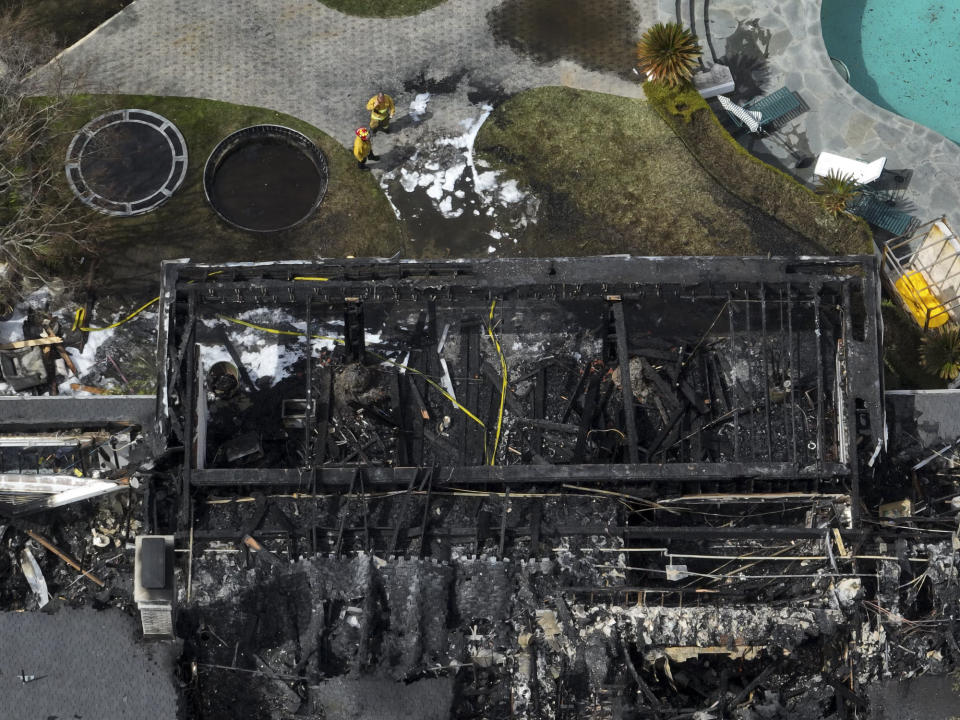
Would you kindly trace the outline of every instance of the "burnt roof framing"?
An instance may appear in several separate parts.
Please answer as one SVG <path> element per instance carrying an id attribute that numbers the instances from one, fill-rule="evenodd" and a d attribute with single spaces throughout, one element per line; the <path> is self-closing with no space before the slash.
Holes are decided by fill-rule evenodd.
<path id="1" fill-rule="evenodd" d="M 432 468 L 431 484 L 510 485 L 564 483 L 602 484 L 773 481 L 794 489 L 850 488 L 854 513 L 858 512 L 857 404 L 869 428 L 882 428 L 878 350 L 878 290 L 874 257 L 787 259 L 719 258 L 642 258 L 620 256 L 602 258 L 424 262 L 349 261 L 214 266 L 165 263 L 161 347 L 167 352 L 159 377 L 161 420 L 168 434 L 190 438 L 196 380 L 194 350 L 197 322 L 202 316 L 233 315 L 251 307 L 296 308 L 308 329 L 323 327 L 324 318 L 359 307 L 360 317 L 382 317 L 401 308 L 421 316 L 407 365 L 439 379 L 438 352 L 430 351 L 453 308 L 460 313 L 461 371 L 449 370 L 459 398 L 480 415 L 494 405 L 499 370 L 479 355 L 487 309 L 494 299 L 504 315 L 504 333 L 513 330 L 506 316 L 551 303 L 580 307 L 584 317 L 593 317 L 612 350 L 610 362 L 594 372 L 587 365 L 559 423 L 545 417 L 545 404 L 578 379 L 563 359 L 510 369 L 510 383 L 518 382 L 514 370 L 533 381 L 530 408 L 509 390 L 506 411 L 525 425 L 531 461 L 489 466 L 475 450 L 481 430 L 452 410 L 438 392 L 414 373 L 387 373 L 391 408 L 382 418 L 396 426 L 396 456 L 369 461 L 364 450 L 383 441 L 358 442 L 345 466 L 326 456 L 326 438 L 315 429 L 330 422 L 330 403 L 313 402 L 321 372 L 313 360 L 305 363 L 307 420 L 302 438 L 308 460 L 299 467 L 195 468 L 192 453 L 185 453 L 184 486 L 204 487 L 285 485 L 306 489 L 349 487 L 362 466 L 366 488 L 410 487 L 421 468 Z M 600 373 L 638 355 L 660 380 L 676 394 L 673 407 L 663 406 L 662 428 L 649 448 L 640 443 L 630 372 L 622 372 L 619 387 L 607 382 L 599 393 Z M 663 359 L 675 351 L 637 342 L 649 330 L 641 312 L 648 303 L 673 299 L 709 306 L 712 324 L 687 333 L 674 361 Z M 579 441 L 574 464 L 540 464 L 543 433 L 562 429 L 572 408 L 581 418 L 569 427 Z M 595 444 L 623 460 L 605 463 L 582 455 L 582 440 L 595 429 L 595 419 L 619 418 L 615 426 L 624 439 Z M 724 388 L 724 358 L 700 345 L 715 331 L 742 364 L 742 378 Z M 731 456 L 710 463 L 705 443 L 716 441 L 715 429 L 732 421 Z M 454 432 L 445 440 L 426 424 L 453 415 Z M 831 381 L 845 389 L 838 407 L 831 403 Z M 845 442 L 847 462 L 838 462 L 836 442 Z M 772 385 L 771 374 L 792 382 Z M 314 357 L 313 341 L 307 340 L 308 357 Z M 801 379 L 811 387 L 800 393 Z M 579 412 L 574 402 L 583 393 Z"/>

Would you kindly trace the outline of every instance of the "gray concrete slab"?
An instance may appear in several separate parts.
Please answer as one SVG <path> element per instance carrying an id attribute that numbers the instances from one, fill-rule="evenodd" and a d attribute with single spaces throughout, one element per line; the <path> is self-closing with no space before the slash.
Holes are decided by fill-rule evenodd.
<path id="1" fill-rule="evenodd" d="M 426 678 L 407 684 L 381 679 L 368 678 L 353 680 L 337 677 L 311 688 L 313 711 L 326 720 L 396 720 L 415 717 L 421 720 L 444 720 L 450 717 L 453 706 L 453 678 Z"/>
<path id="2" fill-rule="evenodd" d="M 953 675 L 926 675 L 901 681 L 893 679 L 886 679 L 870 686 L 867 691 L 870 701 L 870 719 L 875 720 L 952 720 L 957 717 L 957 709 L 960 705 L 960 686 Z"/>
<path id="3" fill-rule="evenodd" d="M 180 648 L 175 644 L 145 644 L 138 639 L 138 624 L 135 619 L 116 609 L 97 611 L 89 609 L 73 610 L 64 608 L 57 612 L 0 613 L 0 718 L 44 719 L 57 718 L 109 718 L 113 720 L 176 720 L 180 693 L 175 686 L 173 668 Z M 20 674 L 36 678 L 25 682 Z"/>
<path id="4" fill-rule="evenodd" d="M 960 437 L 960 414 L 957 409 L 960 398 L 960 390 L 945 389 L 941 390 L 904 390 L 886 391 L 884 398 L 887 411 L 889 445 L 892 453 L 938 449 L 945 445 L 955 443 Z"/>

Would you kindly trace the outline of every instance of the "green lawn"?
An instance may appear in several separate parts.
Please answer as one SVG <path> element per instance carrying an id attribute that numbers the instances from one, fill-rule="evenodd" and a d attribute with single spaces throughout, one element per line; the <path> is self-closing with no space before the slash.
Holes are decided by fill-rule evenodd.
<path id="1" fill-rule="evenodd" d="M 352 15 L 368 17 L 394 17 L 414 15 L 441 4 L 444 0 L 318 0 L 324 4 L 341 12 Z"/>
<path id="2" fill-rule="evenodd" d="M 40 39 L 51 37 L 54 51 L 59 51 L 73 44 L 128 5 L 133 0 L 0 0 L 0 12 L 11 11 L 16 19 L 22 22 L 26 30 L 35 34 Z"/>
<path id="3" fill-rule="evenodd" d="M 190 167 L 184 183 L 166 204 L 147 214 L 130 218 L 105 218 L 96 224 L 97 286 L 118 289 L 145 282 L 156 284 L 161 259 L 189 257 L 196 261 L 256 261 L 326 257 L 391 255 L 402 247 L 400 228 L 390 205 L 369 172 L 359 172 L 350 152 L 318 129 L 291 116 L 265 109 L 190 98 L 118 95 L 77 97 L 70 121 L 70 133 L 63 134 L 51 150 L 62 158 L 71 133 L 95 116 L 107 110 L 129 107 L 153 110 L 175 123 L 187 141 Z M 281 124 L 297 130 L 311 138 L 325 154 L 329 167 L 329 184 L 323 203 L 312 218 L 287 232 L 271 234 L 248 233 L 236 229 L 220 220 L 206 201 L 202 187 L 202 174 L 205 160 L 219 141 L 237 129 L 263 123 Z M 86 268 L 77 267 L 75 272 L 86 272 Z"/>
<path id="4" fill-rule="evenodd" d="M 791 255 L 870 251 L 870 236 L 861 225 L 846 217 L 835 220 L 820 208 L 811 192 L 759 160 L 746 169 L 760 184 L 796 194 L 809 220 L 804 228 L 784 221 L 776 208 L 762 210 L 704 168 L 649 102 L 559 87 L 550 87 L 521 92 L 495 110 L 479 133 L 475 147 L 488 161 L 531 188 L 542 201 L 538 224 L 531 225 L 519 243 L 531 254 L 554 255 L 623 252 L 654 255 Z M 711 157 L 721 162 L 723 151 L 737 152 L 728 135 L 726 144 L 714 148 Z"/>

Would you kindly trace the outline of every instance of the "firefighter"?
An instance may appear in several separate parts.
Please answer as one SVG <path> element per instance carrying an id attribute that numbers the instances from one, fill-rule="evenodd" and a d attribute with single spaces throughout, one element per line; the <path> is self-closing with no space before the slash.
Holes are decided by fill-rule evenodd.
<path id="1" fill-rule="evenodd" d="M 366 164 L 367 158 L 376 162 L 380 158 L 372 152 L 372 147 L 370 139 L 370 131 L 365 127 L 361 127 L 356 130 L 356 136 L 354 141 L 353 152 L 358 164 L 358 169 L 363 170 L 367 169 Z"/>
<path id="2" fill-rule="evenodd" d="M 370 121 L 370 129 L 375 132 L 381 130 L 385 133 L 389 133 L 389 123 L 395 113 L 395 106 L 391 97 L 382 92 L 380 92 L 370 99 L 366 105 L 366 109 L 371 112 Z"/>

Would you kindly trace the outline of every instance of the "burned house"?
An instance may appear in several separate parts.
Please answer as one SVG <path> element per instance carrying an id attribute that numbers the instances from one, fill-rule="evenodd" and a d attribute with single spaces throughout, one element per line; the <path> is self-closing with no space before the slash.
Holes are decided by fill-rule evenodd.
<path id="1" fill-rule="evenodd" d="M 892 464 L 882 381 L 878 275 L 875 258 L 612 258 L 410 262 L 371 260 L 223 265 L 164 263 L 158 341 L 159 369 L 155 419 L 148 429 L 149 458 L 135 469 L 139 510 L 135 586 L 145 633 L 183 643 L 177 670 L 185 717 L 318 718 L 655 718 L 865 717 L 884 677 L 950 670 L 960 655 L 951 624 L 957 609 L 956 521 L 942 501 L 958 494 L 947 448 L 924 478 Z"/>

